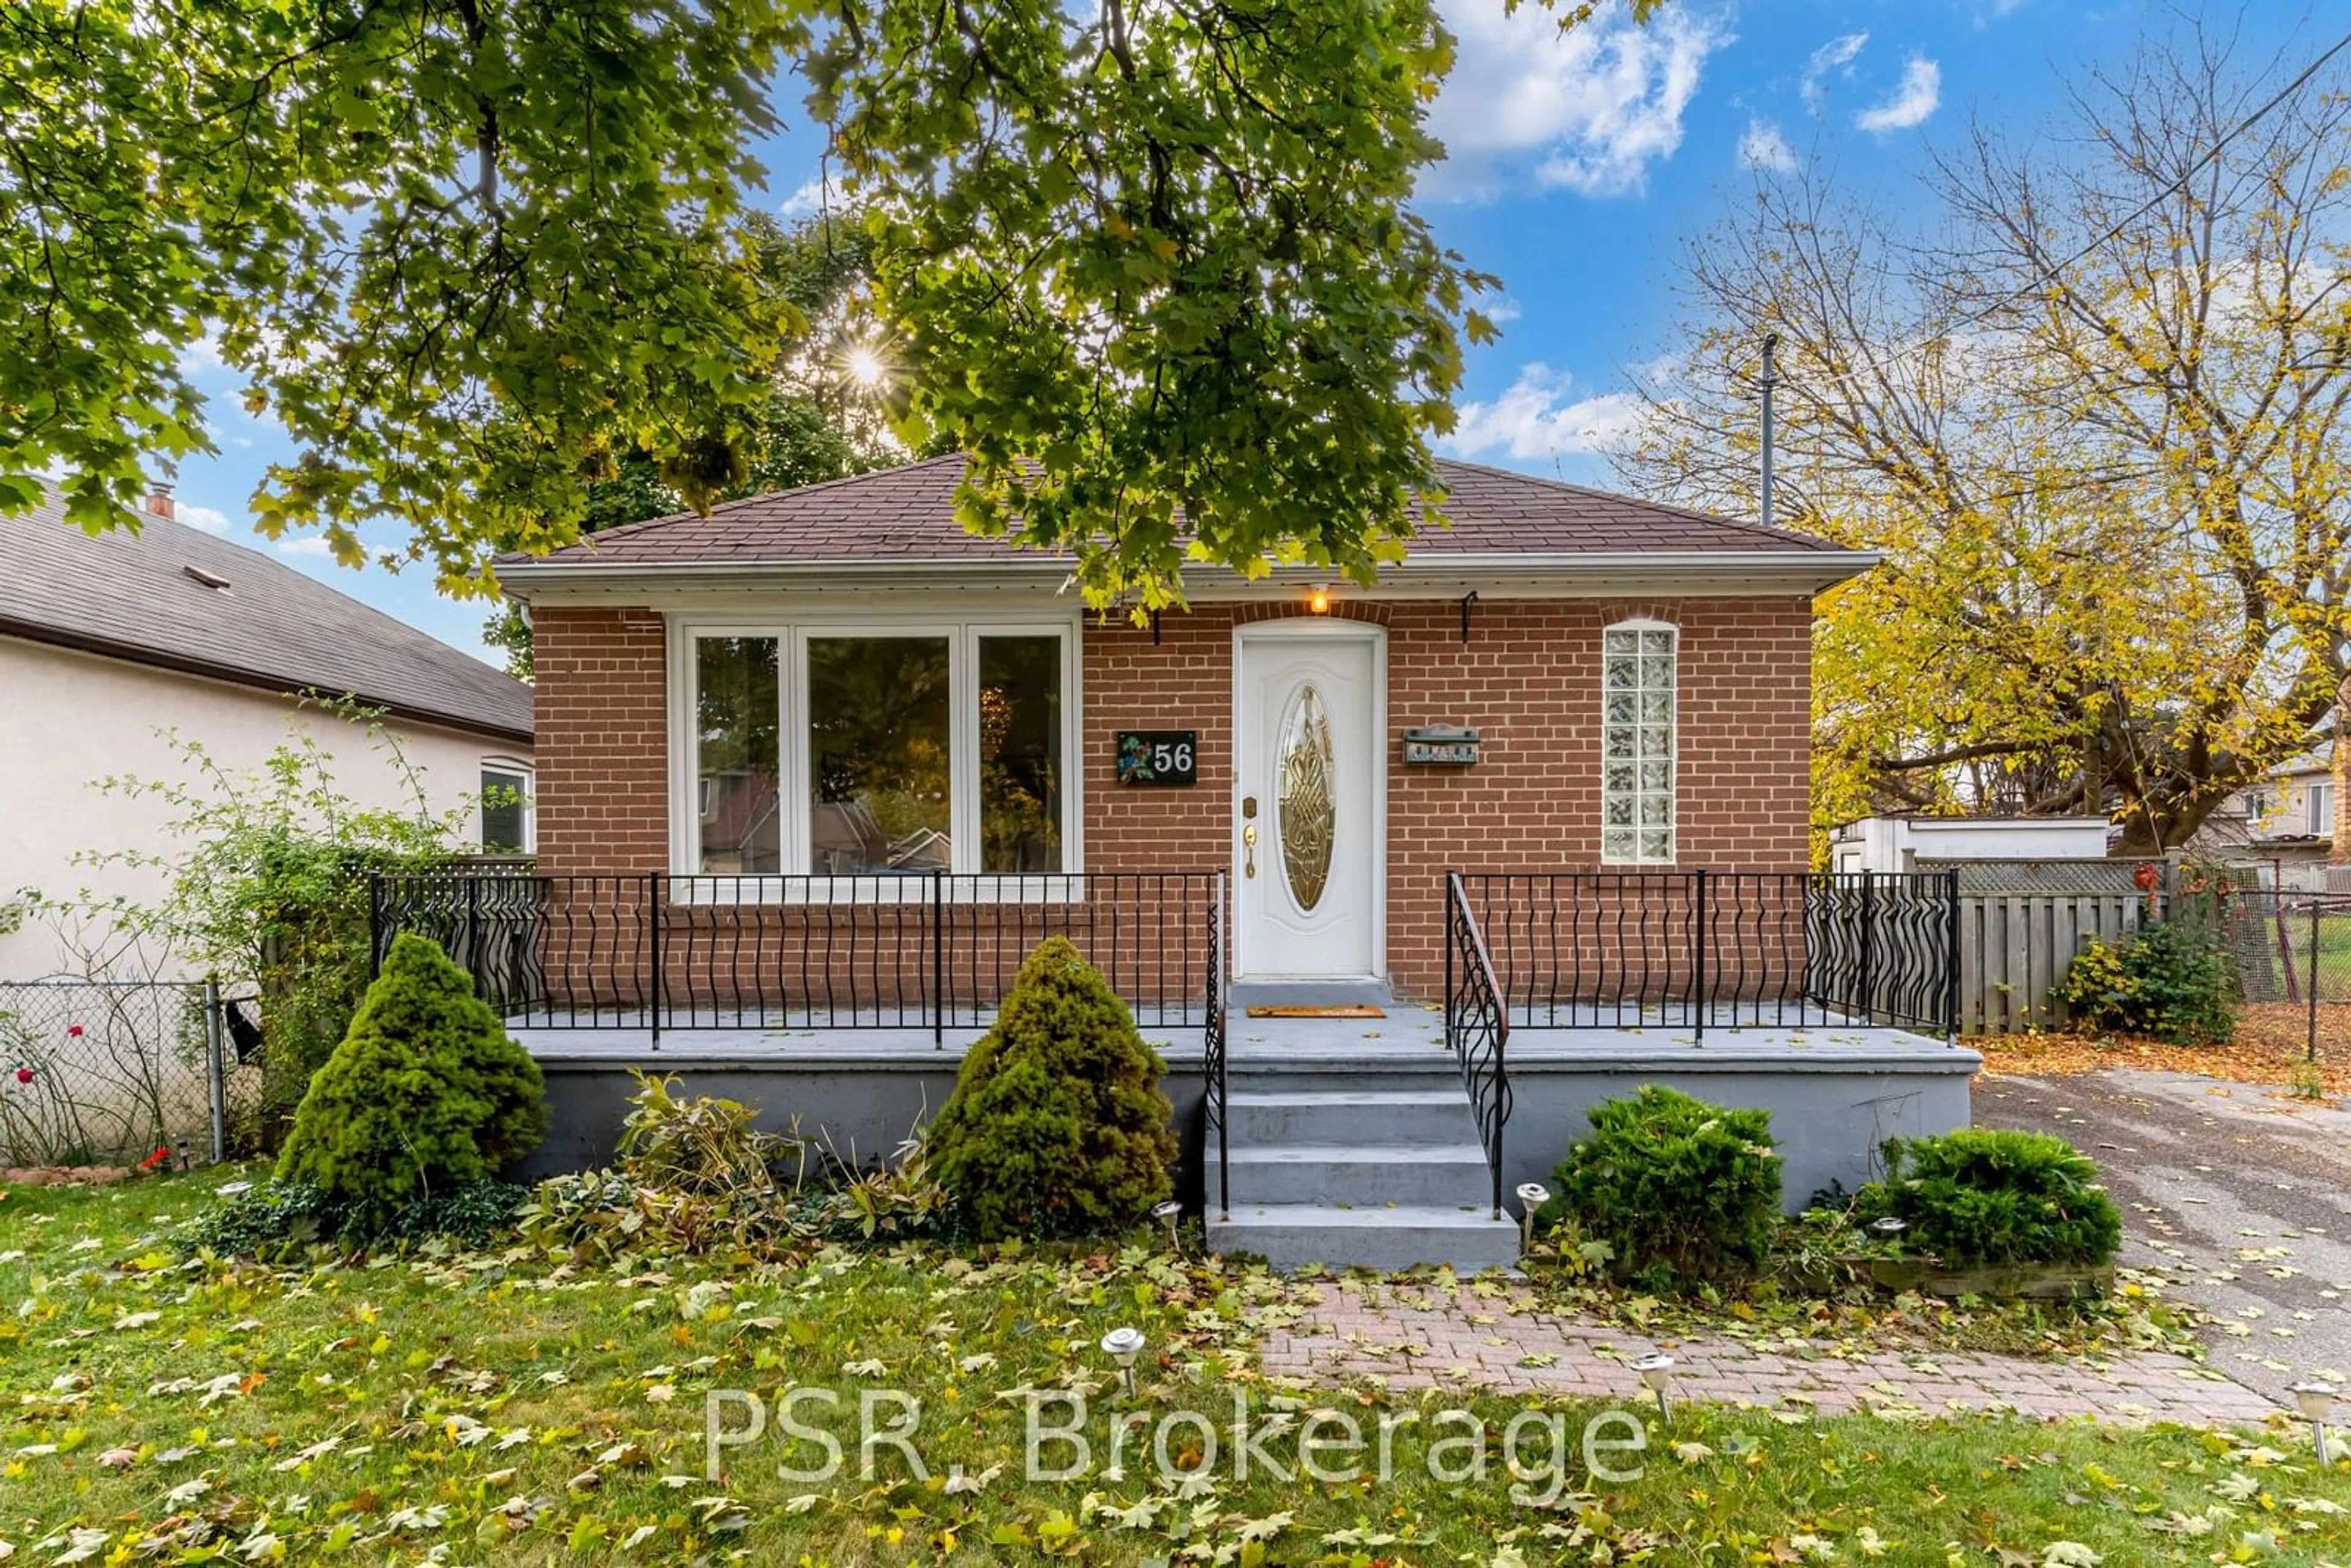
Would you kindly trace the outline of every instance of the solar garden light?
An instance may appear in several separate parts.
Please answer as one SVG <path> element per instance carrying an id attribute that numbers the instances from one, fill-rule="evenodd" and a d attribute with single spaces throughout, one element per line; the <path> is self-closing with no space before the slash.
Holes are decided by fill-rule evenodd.
<path id="1" fill-rule="evenodd" d="M 1668 1418 L 1667 1392 L 1676 1359 L 1667 1354 L 1653 1352 L 1637 1359 L 1631 1364 L 1645 1386 L 1654 1394 L 1662 1420 Z"/>
<path id="2" fill-rule="evenodd" d="M 1140 1330 L 1127 1326 L 1113 1329 L 1105 1334 L 1101 1343 L 1101 1349 L 1119 1363 L 1126 1391 L 1131 1399 L 1136 1394 L 1133 1369 L 1134 1362 L 1145 1345 L 1145 1337 Z"/>
<path id="3" fill-rule="evenodd" d="M 2304 1380 L 2292 1385 L 2291 1390 L 2301 1414 L 2313 1423 L 2317 1456 L 2322 1466 L 2329 1462 L 2325 1426 L 2337 1393 L 2336 1385 L 2322 1380 Z"/>
<path id="4" fill-rule="evenodd" d="M 1551 1194 L 1541 1183 L 1530 1181 L 1520 1185 L 1516 1189 L 1516 1195 L 1522 1206 L 1522 1246 L 1531 1247 L 1534 1238 L 1535 1216 L 1540 1207 L 1550 1200 Z"/>
<path id="5" fill-rule="evenodd" d="M 1868 1228 L 1877 1239 L 1890 1243 L 1896 1241 L 1907 1229 L 1907 1223 L 1897 1217 L 1886 1216 L 1871 1222 Z"/>
<path id="6" fill-rule="evenodd" d="M 1158 1204 L 1151 1210 L 1151 1217 L 1165 1229 L 1171 1251 L 1181 1252 L 1178 1238 L 1178 1227 L 1182 1213 L 1181 1202 L 1171 1199 Z"/>

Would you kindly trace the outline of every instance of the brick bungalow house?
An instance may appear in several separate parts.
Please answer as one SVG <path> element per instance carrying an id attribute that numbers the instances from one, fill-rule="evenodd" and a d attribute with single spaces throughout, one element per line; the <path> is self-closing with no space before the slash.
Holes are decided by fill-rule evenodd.
<path id="1" fill-rule="evenodd" d="M 1075 936 L 1164 1045 L 1179 1112 L 1195 1125 L 1195 1185 L 1237 1246 L 1288 1260 L 1500 1261 L 1512 1253 L 1503 1188 L 1553 1165 L 1583 1104 L 1638 1082 L 1712 1074 L 1698 1090 L 1769 1105 L 1818 1136 L 1789 1161 L 1792 1202 L 1829 1178 L 1855 1181 L 1884 1135 L 1963 1122 L 1970 1054 L 1944 1043 L 1949 926 L 1939 883 L 1881 877 L 1853 897 L 1806 873 L 1812 599 L 1872 559 L 1802 535 L 1466 464 L 1440 464 L 1447 511 L 1372 589 L 1293 568 L 1256 582 L 1203 569 L 1186 577 L 1187 606 L 1144 623 L 1087 613 L 1061 559 L 965 534 L 952 510 L 963 460 L 948 457 L 623 528 L 499 571 L 536 633 L 538 883 L 492 986 L 549 1070 L 574 1159 L 595 1158 L 617 1113 L 614 1062 L 661 1054 L 774 1107 L 883 1143 L 951 1087 L 952 1047 L 975 1038 L 1022 953 L 1048 930 Z M 459 930 L 445 890 L 388 902 L 392 923 Z M 1364 1210 L 1410 1211 L 1370 1238 Z"/>

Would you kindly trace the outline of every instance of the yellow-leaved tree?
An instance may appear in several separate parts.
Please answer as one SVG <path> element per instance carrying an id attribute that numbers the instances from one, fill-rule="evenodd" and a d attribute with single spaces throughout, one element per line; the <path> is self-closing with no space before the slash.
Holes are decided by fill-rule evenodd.
<path id="1" fill-rule="evenodd" d="M 1818 162 L 1792 174 L 1759 173 L 1752 205 L 1691 243 L 1684 269 L 1688 348 L 1645 388 L 1646 419 L 1617 463 L 1634 488 L 1742 515 L 1757 508 L 1760 347 L 1777 335 L 1778 520 L 1883 552 L 1885 565 L 1824 597 L 1816 641 L 1816 823 L 1891 808 L 2111 814 L 2133 854 L 2180 846 L 2229 793 L 2308 746 L 2344 689 L 2351 621 L 2351 504 L 2345 462 L 2351 377 L 2351 51 L 2300 80 L 2300 64 L 2250 69 L 2193 26 L 2142 44 L 2126 70 L 2078 87 L 2063 122 L 2021 145 L 1980 126 L 1935 162 L 1929 211 L 1907 229 L 1847 194 Z"/>

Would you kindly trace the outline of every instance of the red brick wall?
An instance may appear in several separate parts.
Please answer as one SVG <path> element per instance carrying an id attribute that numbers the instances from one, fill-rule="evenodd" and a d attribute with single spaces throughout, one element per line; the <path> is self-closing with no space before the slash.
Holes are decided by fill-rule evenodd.
<path id="1" fill-rule="evenodd" d="M 1445 870 L 1561 870 L 1598 864 L 1600 641 L 1604 625 L 1638 615 L 1680 626 L 1677 841 L 1679 864 L 1797 871 L 1806 864 L 1809 810 L 1810 601 L 1788 598 L 1760 600 L 1491 601 L 1475 605 L 1466 644 L 1456 602 L 1340 605 L 1337 611 L 1388 627 L 1388 961 L 1400 993 L 1427 996 L 1442 984 L 1442 880 Z M 1163 617 L 1157 647 L 1146 628 L 1087 626 L 1083 658 L 1087 864 L 1097 867 L 1224 866 L 1230 857 L 1232 644 L 1235 623 L 1298 612 L 1289 607 L 1209 608 Z M 1121 789 L 1114 781 L 1108 735 L 1118 728 L 1196 728 L 1200 743 L 1199 783 L 1191 790 Z M 1482 761 L 1469 768 L 1402 766 L 1404 727 L 1456 722 L 1482 732 Z"/>
<path id="2" fill-rule="evenodd" d="M 1800 870 L 1807 852 L 1810 601 L 1793 597 L 1750 600 L 1493 601 L 1478 604 L 1466 644 L 1454 601 L 1338 605 L 1336 610 L 1388 627 L 1388 963 L 1401 993 L 1426 997 L 1440 986 L 1442 879 L 1445 870 L 1565 870 L 1598 864 L 1600 637 L 1605 624 L 1637 615 L 1680 626 L 1677 846 L 1683 866 Z M 1081 653 L 1085 864 L 1095 870 L 1212 870 L 1230 864 L 1232 637 L 1236 623 L 1298 612 L 1293 608 L 1212 606 L 1163 616 L 1159 634 L 1119 622 L 1085 627 Z M 662 870 L 667 856 L 664 646 L 660 616 L 648 611 L 548 610 L 537 614 L 538 852 L 549 873 Z M 1198 731 L 1198 782 L 1189 789 L 1122 788 L 1115 784 L 1110 735 L 1118 728 L 1189 728 Z M 1401 766 L 1401 729 L 1443 721 L 1482 731 L 1483 760 L 1470 768 Z"/>
<path id="3" fill-rule="evenodd" d="M 549 874 L 640 873 L 668 869 L 665 642 L 662 616 L 649 610 L 549 609 L 534 612 L 537 797 L 538 864 Z"/>

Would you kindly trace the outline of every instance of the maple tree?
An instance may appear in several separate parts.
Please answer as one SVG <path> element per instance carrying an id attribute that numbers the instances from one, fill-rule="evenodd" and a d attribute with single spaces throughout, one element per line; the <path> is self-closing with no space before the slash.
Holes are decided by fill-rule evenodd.
<path id="1" fill-rule="evenodd" d="M 579 537 L 593 483 L 638 453 L 690 504 L 705 505 L 740 476 L 778 365 L 808 331 L 804 314 L 763 277 L 746 213 L 763 175 L 749 149 L 779 128 L 772 94 L 795 72 L 874 239 L 873 307 L 900 356 L 909 437 L 973 449 L 967 522 L 1079 550 L 1097 600 L 1164 601 L 1186 558 L 1257 571 L 1280 556 L 1368 574 L 1433 482 L 1427 441 L 1449 426 L 1464 340 L 1491 331 L 1469 303 L 1487 280 L 1437 244 L 1408 205 L 1416 172 L 1441 154 L 1422 124 L 1452 52 L 1430 0 L 1121 0 L 1077 12 L 1040 0 L 916 7 L 873 1 L 720 0 L 651 6 L 601 0 L 347 0 L 255 7 L 177 0 L 30 0 L 0 12 L 0 309 L 13 333 L 0 367 L 0 515 L 26 508 L 55 473 L 72 518 L 91 528 L 123 524 L 157 468 L 213 445 L 189 356 L 215 353 L 298 449 L 254 497 L 264 531 L 318 528 L 345 562 L 362 559 L 361 523 L 401 523 L 445 587 L 486 589 L 493 552 L 553 549 Z"/>
<path id="2" fill-rule="evenodd" d="M 1645 389 L 1645 420 L 1619 463 L 1634 486 L 1746 516 L 1758 507 L 1758 346 L 1778 339 L 1778 520 L 1883 552 L 1886 564 L 1824 596 L 1816 643 L 1816 820 L 1825 825 L 1886 808 L 2111 813 L 2128 853 L 2179 847 L 2230 793 L 2308 747 L 2344 688 L 2351 621 L 2351 517 L 2345 461 L 2351 386 L 2351 107 L 2340 69 L 2319 72 L 2271 105 L 2284 74 L 2243 70 L 2223 41 L 2195 29 L 2146 44 L 2124 71 L 2079 87 L 2058 132 L 2024 146 L 1980 126 L 1937 162 L 1931 208 L 1913 231 L 1836 191 L 1819 167 L 1758 180 L 1751 207 L 1691 243 L 1685 260 L 1688 354 Z"/>

